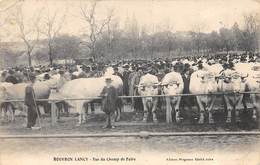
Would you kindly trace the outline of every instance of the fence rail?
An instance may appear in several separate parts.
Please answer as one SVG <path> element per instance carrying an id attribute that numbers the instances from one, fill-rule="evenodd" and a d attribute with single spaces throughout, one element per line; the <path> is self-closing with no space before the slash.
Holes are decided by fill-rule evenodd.
<path id="1" fill-rule="evenodd" d="M 218 92 L 218 93 L 200 94 L 184 94 L 166 95 L 155 95 L 139 96 L 141 95 L 135 96 L 119 96 L 119 98 L 123 99 L 132 98 L 136 98 L 153 97 L 169 97 L 186 96 L 195 96 L 212 95 L 222 95 L 239 94 L 260 94 L 260 92 Z M 89 100 L 98 99 L 102 99 L 102 97 L 86 97 L 82 98 L 71 98 L 53 99 L 35 99 L 35 101 L 46 101 L 53 102 L 69 100 Z M 0 102 L 24 102 L 24 99 L 20 98 L 21 99 L 10 99 L 0 100 Z"/>

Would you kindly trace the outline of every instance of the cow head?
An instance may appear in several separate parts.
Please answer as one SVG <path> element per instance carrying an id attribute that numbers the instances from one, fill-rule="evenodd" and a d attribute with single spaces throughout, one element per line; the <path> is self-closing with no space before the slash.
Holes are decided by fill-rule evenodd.
<path id="1" fill-rule="evenodd" d="M 159 89 L 159 84 L 153 83 L 150 83 L 146 84 L 139 84 L 138 89 L 139 94 L 142 96 L 147 96 L 158 95 Z M 154 97 L 145 97 L 141 100 L 143 100 L 143 105 L 146 106 L 148 110 L 152 108 L 153 108 L 156 103 L 153 101 L 157 100 L 152 98 Z"/>
<path id="2" fill-rule="evenodd" d="M 154 83 L 150 83 L 148 84 L 140 84 L 138 88 L 139 94 L 145 96 L 153 95 L 157 95 L 159 90 L 159 88 L 158 84 Z"/>
<path id="3" fill-rule="evenodd" d="M 210 72 L 205 72 L 197 74 L 197 76 L 200 80 L 201 83 L 206 83 L 211 82 L 216 80 L 216 78 L 214 74 Z"/>
<path id="4" fill-rule="evenodd" d="M 243 90 L 244 79 L 249 75 L 243 76 L 239 73 L 234 71 L 235 72 L 230 72 L 230 73 L 225 75 L 225 79 L 224 82 L 227 83 L 231 83 L 232 87 L 232 90 L 235 91 L 242 91 L 240 90 L 244 91 Z"/>
<path id="5" fill-rule="evenodd" d="M 164 93 L 167 95 L 172 95 L 177 94 L 177 90 L 178 90 L 180 84 L 176 81 L 172 81 L 166 84 L 162 84 L 162 88 Z"/>

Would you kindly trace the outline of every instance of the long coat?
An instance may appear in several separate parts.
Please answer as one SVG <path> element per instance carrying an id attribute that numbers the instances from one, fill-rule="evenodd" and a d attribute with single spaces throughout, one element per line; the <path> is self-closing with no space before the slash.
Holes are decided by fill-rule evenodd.
<path id="1" fill-rule="evenodd" d="M 29 107 L 35 107 L 35 96 L 33 86 L 31 83 L 30 85 L 26 86 L 25 91 L 25 98 L 24 100 L 26 101 L 23 103 Z"/>
<path id="2" fill-rule="evenodd" d="M 123 93 L 128 96 L 129 94 L 129 85 L 128 80 L 129 82 L 129 76 L 131 72 L 127 70 L 123 72 Z"/>
<path id="3" fill-rule="evenodd" d="M 118 97 L 117 91 L 115 87 L 111 86 L 112 87 L 104 87 L 101 93 L 101 96 L 104 97 L 102 101 L 102 110 L 107 114 L 113 113 L 116 110 L 117 106 L 116 107 L 117 103 Z"/>
<path id="4" fill-rule="evenodd" d="M 184 89 L 183 92 L 185 94 L 189 94 L 190 93 L 189 89 L 190 83 L 190 75 L 188 75 L 182 74 L 183 81 L 184 85 Z"/>

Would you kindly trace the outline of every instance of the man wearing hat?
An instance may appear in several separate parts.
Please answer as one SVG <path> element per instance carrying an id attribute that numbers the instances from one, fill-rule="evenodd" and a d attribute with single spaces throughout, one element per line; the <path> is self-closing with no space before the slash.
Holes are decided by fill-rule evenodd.
<path id="1" fill-rule="evenodd" d="M 14 74 L 15 73 L 11 68 L 8 72 L 9 75 L 6 77 L 5 82 L 8 82 L 13 84 L 17 84 L 18 82 L 18 81 Z"/>
<path id="2" fill-rule="evenodd" d="M 113 69 L 114 71 L 113 75 L 119 76 L 123 81 L 123 76 L 122 75 L 119 71 L 118 67 L 114 67 Z"/>
<path id="3" fill-rule="evenodd" d="M 137 88 L 135 87 L 139 84 L 141 76 L 144 74 L 143 71 L 144 68 L 141 66 L 138 67 L 136 72 L 133 72 L 133 75 L 131 79 L 129 80 L 131 81 L 129 87 L 129 95 L 131 95 L 136 96 L 138 92 Z M 136 113 L 141 112 L 143 111 L 143 107 L 142 100 L 141 98 L 132 98 L 132 105 L 131 105 L 134 110 Z"/>
<path id="4" fill-rule="evenodd" d="M 123 91 L 124 95 L 128 96 L 129 94 L 129 85 L 128 80 L 131 72 L 129 70 L 129 66 L 127 65 L 124 66 L 123 79 Z"/>
<path id="5" fill-rule="evenodd" d="M 35 99 L 35 95 L 33 87 L 36 79 L 36 76 L 32 73 L 31 73 L 27 76 L 29 76 L 29 80 L 30 82 L 28 86 L 26 86 L 25 93 L 25 102 L 24 102 L 27 107 L 27 128 L 31 128 L 36 124 L 36 120 L 38 115 L 37 114 L 37 107 Z"/>
<path id="6" fill-rule="evenodd" d="M 117 107 L 116 105 L 118 97 L 117 91 L 115 87 L 112 86 L 112 80 L 111 78 L 107 78 L 105 79 L 106 85 L 103 89 L 101 93 L 101 97 L 103 97 L 102 102 L 102 109 L 106 114 L 106 125 L 102 128 L 116 128 L 112 124 L 114 116 L 114 113 Z"/>

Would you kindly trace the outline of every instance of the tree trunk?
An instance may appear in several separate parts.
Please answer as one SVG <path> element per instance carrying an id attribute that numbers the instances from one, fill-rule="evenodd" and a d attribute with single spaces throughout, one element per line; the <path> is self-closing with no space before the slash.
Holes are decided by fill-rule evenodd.
<path id="1" fill-rule="evenodd" d="M 97 59 L 96 55 L 95 46 L 95 42 L 94 40 L 91 46 L 91 53 L 90 51 L 91 55 L 92 59 L 93 57 L 93 62 L 94 62 L 97 60 L 96 57 Z"/>
<path id="2" fill-rule="evenodd" d="M 49 58 L 50 66 L 54 65 L 53 64 L 52 51 L 51 47 L 49 47 Z"/>
<path id="3" fill-rule="evenodd" d="M 27 52 L 28 56 L 28 62 L 30 68 L 32 66 L 31 53 L 30 51 Z"/>

